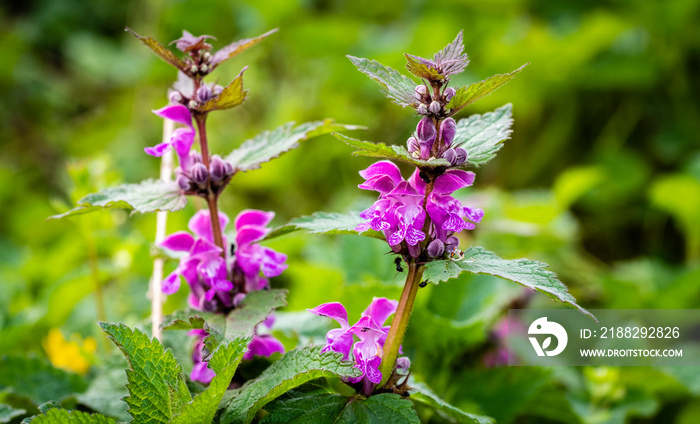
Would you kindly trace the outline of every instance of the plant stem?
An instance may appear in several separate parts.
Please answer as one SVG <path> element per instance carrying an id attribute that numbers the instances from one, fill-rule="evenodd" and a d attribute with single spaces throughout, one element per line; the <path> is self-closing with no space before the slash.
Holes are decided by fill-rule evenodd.
<path id="1" fill-rule="evenodd" d="M 206 129 L 206 114 L 196 114 L 195 119 L 197 126 L 199 137 L 200 147 L 202 158 L 203 165 L 209 169 L 209 157 L 207 136 Z"/>
<path id="2" fill-rule="evenodd" d="M 422 277 L 424 267 L 414 261 L 410 261 L 405 285 L 385 343 L 380 370 L 382 374 L 382 379 L 380 386 L 385 384 L 393 372 L 398 353 L 406 331 L 416 296 Z"/>
<path id="3" fill-rule="evenodd" d="M 212 231 L 215 244 L 222 249 L 221 256 L 225 258 L 226 256 L 226 250 L 223 241 L 220 223 L 218 217 L 218 205 L 217 207 L 218 196 L 211 191 L 207 197 L 207 203 L 210 213 L 210 219 L 212 227 Z M 195 116 L 198 132 L 203 165 L 209 169 L 209 158 L 207 137 L 206 128 L 206 114 L 199 114 Z"/>

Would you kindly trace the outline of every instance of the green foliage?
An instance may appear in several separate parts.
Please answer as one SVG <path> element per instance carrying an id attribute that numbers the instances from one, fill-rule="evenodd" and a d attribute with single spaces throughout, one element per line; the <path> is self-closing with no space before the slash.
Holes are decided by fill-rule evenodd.
<path id="1" fill-rule="evenodd" d="M 416 412 L 412 409 L 411 402 L 394 394 L 379 394 L 366 399 L 355 399 L 336 394 L 305 394 L 276 401 L 265 410 L 271 413 L 263 418 L 261 424 L 287 423 L 344 424 L 356 423 L 361 424 L 378 424 L 382 423 L 413 424 L 420 423 Z"/>
<path id="2" fill-rule="evenodd" d="M 363 129 L 363 127 L 335 123 L 331 118 L 321 121 L 309 122 L 295 126 L 293 122 L 288 123 L 273 130 L 264 132 L 253 138 L 244 142 L 241 146 L 229 154 L 225 159 L 232 163 L 235 169 L 242 171 L 247 171 L 259 168 L 261 164 L 269 161 L 299 146 L 299 142 L 304 141 L 322 135 L 337 131 Z"/>
<path id="3" fill-rule="evenodd" d="M 128 383 L 127 388 L 130 395 L 123 400 L 130 406 L 128 412 L 134 419 L 133 423 L 166 423 L 181 412 L 185 404 L 191 401 L 191 396 L 187 388 L 181 366 L 177 362 L 170 350 L 165 350 L 157 339 L 152 339 L 137 329 L 132 330 L 123 324 L 112 324 L 100 322 L 100 326 L 107 335 L 121 350 L 129 363 L 130 368 L 126 371 Z"/>
<path id="4" fill-rule="evenodd" d="M 273 289 L 248 293 L 239 306 L 228 314 L 225 319 L 209 320 L 204 327 L 210 335 L 205 340 L 205 346 L 211 353 L 221 342 L 233 342 L 238 339 L 253 337 L 255 326 L 264 321 L 272 312 L 275 309 L 286 305 L 286 298 L 288 291 L 284 289 Z"/>
<path id="5" fill-rule="evenodd" d="M 413 158 L 404 146 L 388 146 L 383 143 L 376 143 L 354 139 L 341 134 L 333 134 L 340 140 L 352 147 L 358 149 L 351 154 L 358 156 L 376 157 L 380 158 L 391 159 L 410 164 L 418 167 L 433 168 L 445 167 L 451 165 L 445 159 L 439 158 L 433 158 L 428 160 L 424 160 Z"/>
<path id="6" fill-rule="evenodd" d="M 697 219 L 700 214 L 700 180 L 690 175 L 674 175 L 661 178 L 654 182 L 650 189 L 649 195 L 653 205 L 665 211 L 675 218 L 686 236 L 686 255 L 689 261 L 700 261 L 700 224 Z"/>
<path id="7" fill-rule="evenodd" d="M 161 325 L 162 329 L 173 330 L 205 329 L 206 323 L 216 319 L 221 316 L 210 312 L 188 309 L 186 310 L 178 310 L 172 314 L 165 316 Z"/>
<path id="8" fill-rule="evenodd" d="M 449 421 L 466 424 L 493 424 L 494 422 L 492 418 L 467 413 L 447 403 L 439 397 L 428 387 L 421 383 L 410 382 L 410 386 L 416 392 L 412 392 L 410 398 L 415 403 L 425 405 L 438 412 L 443 418 L 447 418 Z"/>
<path id="9" fill-rule="evenodd" d="M 86 384 L 79 376 L 53 367 L 46 361 L 35 357 L 3 356 L 0 360 L 0 389 L 9 388 L 13 393 L 28 398 L 37 405 L 52 400 L 61 400 L 75 393 L 79 393 L 85 390 Z"/>
<path id="10" fill-rule="evenodd" d="M 359 232 L 354 229 L 365 221 L 359 216 L 359 212 L 342 213 L 324 212 L 315 212 L 314 214 L 293 219 L 288 224 L 278 228 L 266 236 L 266 240 L 298 230 L 306 230 L 306 232 L 314 234 L 339 234 L 362 235 L 382 240 L 386 238 L 379 232 L 371 229 L 363 232 Z"/>
<path id="11" fill-rule="evenodd" d="M 435 69 L 425 64 L 418 60 L 413 55 L 405 54 L 407 61 L 406 67 L 409 72 L 418 77 L 427 80 L 438 80 L 440 81 L 444 79 L 439 72 Z"/>
<path id="12" fill-rule="evenodd" d="M 454 115 L 465 107 L 491 93 L 505 84 L 512 79 L 530 63 L 528 63 L 509 73 L 505 74 L 498 74 L 476 83 L 466 86 L 458 88 L 454 96 L 446 106 L 447 109 L 450 109 L 450 115 Z"/>
<path id="13" fill-rule="evenodd" d="M 97 414 L 90 414 L 79 411 L 70 411 L 63 409 L 53 408 L 36 417 L 29 422 L 36 424 L 116 424 L 116 421 L 110 418 Z"/>
<path id="14" fill-rule="evenodd" d="M 247 68 L 246 66 L 233 81 L 223 89 L 221 93 L 200 106 L 198 110 L 203 113 L 212 111 L 229 109 L 237 106 L 241 104 L 245 101 L 248 90 L 243 90 L 243 74 Z"/>
<path id="15" fill-rule="evenodd" d="M 144 37 L 139 35 L 128 27 L 127 26 L 126 30 L 154 52 L 158 56 L 166 62 L 183 72 L 188 72 L 187 66 L 183 60 L 178 57 L 171 51 L 154 39 L 150 37 Z"/>
<path id="16" fill-rule="evenodd" d="M 13 408 L 12 406 L 6 404 L 0 403 L 0 423 L 9 423 L 14 418 L 26 414 L 26 410 Z"/>
<path id="17" fill-rule="evenodd" d="M 464 258 L 459 260 L 446 259 L 446 260 L 433 261 L 427 264 L 423 276 L 425 280 L 436 284 L 457 277 L 462 272 L 466 271 L 476 274 L 489 274 L 513 281 L 531 289 L 536 290 L 564 303 L 568 306 L 575 308 L 594 319 L 593 315 L 577 304 L 575 299 L 569 292 L 566 286 L 558 280 L 556 274 L 545 269 L 548 265 L 540 262 L 527 259 L 505 260 L 492 253 L 480 247 L 471 247 L 464 251 Z"/>
<path id="18" fill-rule="evenodd" d="M 476 114 L 470 116 L 457 122 L 456 132 L 455 137 L 453 142 L 453 146 L 462 146 L 468 153 L 468 160 L 467 164 L 478 167 L 493 159 L 502 146 L 504 141 L 510 138 L 512 122 L 512 104 L 507 104 L 491 112 L 482 115 Z"/>
<path id="19" fill-rule="evenodd" d="M 283 357 L 268 368 L 256 379 L 248 382 L 241 388 L 235 391 L 233 400 L 227 406 L 221 419 L 221 423 L 250 423 L 257 412 L 270 402 L 284 393 L 309 381 L 323 377 L 355 377 L 360 375 L 360 371 L 354 367 L 354 363 L 342 361 L 342 355 L 334 352 L 320 353 L 322 346 L 310 346 L 288 352 Z"/>
<path id="20" fill-rule="evenodd" d="M 414 91 L 417 84 L 409 78 L 400 74 L 395 70 L 385 66 L 376 61 L 347 55 L 348 59 L 362 72 L 378 83 L 383 87 L 383 93 L 395 103 L 403 107 L 409 106 L 415 102 Z"/>
<path id="21" fill-rule="evenodd" d="M 56 219 L 92 212 L 99 210 L 114 208 L 131 210 L 131 213 L 147 213 L 161 211 L 176 211 L 185 207 L 187 203 L 187 197 L 181 193 L 176 183 L 150 179 L 137 184 L 126 184 L 101 190 L 100 192 L 87 195 L 78 201 L 78 206 L 64 213 L 49 218 Z"/>
<path id="22" fill-rule="evenodd" d="M 208 388 L 201 393 L 195 396 L 191 403 L 184 405 L 181 413 L 175 416 L 171 422 L 173 424 L 207 424 L 211 423 L 222 399 L 245 352 L 250 339 L 245 338 L 232 341 L 234 342 L 222 344 L 214 353 L 208 365 L 210 369 L 216 373 Z"/>

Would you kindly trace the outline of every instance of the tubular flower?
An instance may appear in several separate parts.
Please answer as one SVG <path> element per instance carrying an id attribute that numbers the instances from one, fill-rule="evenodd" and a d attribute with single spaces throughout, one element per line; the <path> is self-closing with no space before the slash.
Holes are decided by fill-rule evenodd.
<path id="1" fill-rule="evenodd" d="M 398 301 L 375 297 L 367 308 L 362 314 L 360 320 L 351 327 L 348 321 L 347 312 L 344 306 L 337 302 L 323 304 L 308 311 L 316 315 L 332 318 L 340 324 L 340 328 L 330 330 L 326 336 L 326 344 L 321 352 L 333 351 L 343 354 L 343 360 L 349 360 L 351 351 L 356 368 L 362 371 L 362 376 L 348 379 L 349 384 L 362 382 L 365 393 L 370 394 L 375 384 L 381 383 L 382 376 L 379 367 L 386 337 L 390 327 L 384 325 L 386 321 L 397 309 Z M 354 335 L 360 340 L 355 341 Z"/>

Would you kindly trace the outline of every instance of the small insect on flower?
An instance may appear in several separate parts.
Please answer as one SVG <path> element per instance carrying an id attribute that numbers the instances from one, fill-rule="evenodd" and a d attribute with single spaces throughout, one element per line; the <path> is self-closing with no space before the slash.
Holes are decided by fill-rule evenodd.
<path id="1" fill-rule="evenodd" d="M 422 281 L 419 285 L 420 288 L 423 288 L 427 286 L 428 282 L 426 281 Z"/>
<path id="2" fill-rule="evenodd" d="M 400 257 L 396 257 L 394 261 L 394 262 L 396 266 L 396 271 L 399 272 L 403 272 L 404 270 L 401 265 L 401 261 L 402 261 Z"/>
<path id="3" fill-rule="evenodd" d="M 429 184 L 430 182 L 430 177 L 426 174 L 424 172 L 420 171 L 419 173 L 419 177 L 421 178 L 424 183 Z"/>

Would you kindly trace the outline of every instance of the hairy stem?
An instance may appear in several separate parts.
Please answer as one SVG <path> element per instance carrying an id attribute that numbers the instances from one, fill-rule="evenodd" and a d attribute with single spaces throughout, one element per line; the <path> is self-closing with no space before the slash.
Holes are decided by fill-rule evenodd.
<path id="1" fill-rule="evenodd" d="M 382 379 L 380 386 L 385 384 L 393 372 L 398 353 L 406 331 L 416 296 L 422 277 L 424 267 L 414 261 L 410 261 L 405 285 L 385 343 L 380 370 L 382 374 Z"/>
<path id="2" fill-rule="evenodd" d="M 209 156 L 207 136 L 206 127 L 206 114 L 196 114 L 195 119 L 197 126 L 199 137 L 200 148 L 202 157 L 202 162 L 205 167 L 209 168 Z"/>
<path id="3" fill-rule="evenodd" d="M 210 192 L 207 198 L 207 203 L 210 213 L 210 219 L 212 227 L 213 236 L 215 244 L 222 249 L 221 256 L 225 258 L 226 250 L 223 241 L 220 224 L 218 217 L 218 196 L 210 190 Z M 204 165 L 208 170 L 210 161 L 209 157 L 206 127 L 206 114 L 199 114 L 194 116 L 197 124 L 203 166 Z"/>

